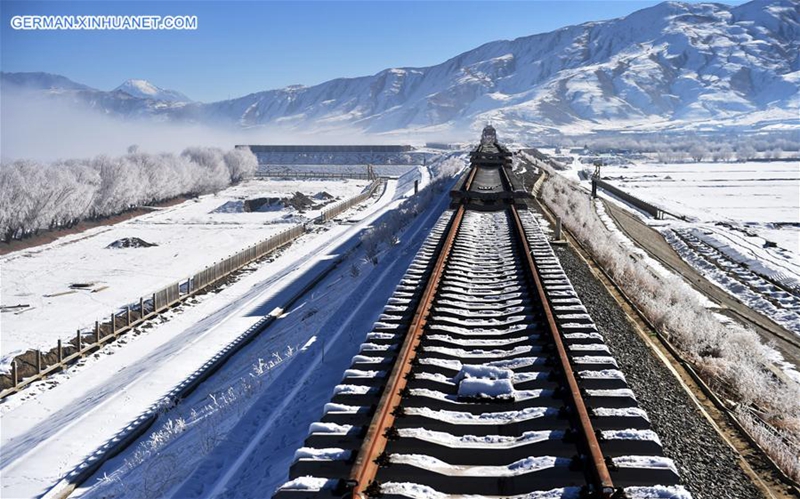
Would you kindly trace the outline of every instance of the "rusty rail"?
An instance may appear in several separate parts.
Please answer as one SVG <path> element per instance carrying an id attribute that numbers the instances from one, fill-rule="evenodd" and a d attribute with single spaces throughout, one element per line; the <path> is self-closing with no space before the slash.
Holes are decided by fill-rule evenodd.
<path id="1" fill-rule="evenodd" d="M 378 459 L 385 449 L 388 439 L 387 430 L 393 426 L 396 416 L 395 408 L 399 406 L 407 381 L 407 376 L 411 370 L 412 362 L 424 328 L 446 264 L 466 208 L 462 204 L 454 216 L 437 259 L 396 360 L 387 381 L 386 387 L 378 403 L 376 411 L 355 461 L 348 482 L 353 485 L 351 498 L 362 499 L 367 497 L 367 489 L 374 480 L 379 467 Z M 473 167 L 467 178 L 464 188 L 469 189 L 476 171 Z"/>
<path id="2" fill-rule="evenodd" d="M 525 260 L 529 268 L 545 313 L 548 325 L 558 354 L 560 366 L 569 387 L 569 394 L 572 404 L 576 411 L 579 420 L 581 433 L 590 455 L 595 484 L 599 492 L 604 499 L 610 499 L 615 491 L 612 479 L 604 458 L 578 384 L 572 369 L 567 352 L 558 329 L 538 272 L 535 265 L 523 226 L 516 207 L 512 206 L 511 209 L 516 227 L 525 255 Z"/>
<path id="3" fill-rule="evenodd" d="M 400 405 L 417 347 L 420 343 L 423 331 L 446 264 L 465 211 L 465 207 L 462 203 L 454 216 L 437 259 L 387 382 L 386 387 L 378 403 L 375 414 L 354 463 L 348 482 L 352 487 L 351 498 L 362 499 L 368 497 L 368 490 L 373 483 L 380 465 L 380 458 L 386 447 L 389 437 L 389 430 L 394 424 L 397 414 L 396 410 Z M 527 237 L 516 207 L 510 206 L 522 250 L 544 310 L 549 328 L 558 354 L 560 367 L 569 388 L 570 403 L 576 411 L 582 439 L 589 453 L 592 479 L 597 492 L 605 499 L 610 499 L 616 491 L 569 360 L 568 354 L 558 329 L 538 272 L 533 259 Z M 463 189 L 469 190 L 476 172 L 474 167 L 467 178 Z"/>

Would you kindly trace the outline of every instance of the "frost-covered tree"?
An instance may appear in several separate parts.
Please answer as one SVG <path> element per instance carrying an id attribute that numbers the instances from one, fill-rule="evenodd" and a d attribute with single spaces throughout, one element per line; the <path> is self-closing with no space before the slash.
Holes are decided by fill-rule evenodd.
<path id="1" fill-rule="evenodd" d="M 164 154 L 154 155 L 142 152 L 132 145 L 125 156 L 118 157 L 100 156 L 89 159 L 77 159 L 47 163 L 23 160 L 0 164 L 0 239 L 7 241 L 31 236 L 42 230 L 70 227 L 83 220 L 112 216 L 138 206 L 159 202 L 184 195 L 195 195 L 216 192 L 230 184 L 232 177 L 239 181 L 251 175 L 255 168 L 255 157 L 248 151 L 233 151 L 227 154 L 217 149 L 199 147 L 187 149 L 182 155 Z"/>
<path id="2" fill-rule="evenodd" d="M 189 147 L 180 154 L 205 170 L 199 185 L 201 192 L 217 192 L 230 184 L 231 180 L 231 176 L 227 166 L 225 163 L 222 151 L 216 148 L 204 147 Z"/>
<path id="3" fill-rule="evenodd" d="M 248 149 L 234 149 L 224 154 L 224 160 L 229 170 L 230 178 L 232 183 L 237 183 L 252 177 L 255 173 L 258 162 L 256 156 Z"/>
<path id="4" fill-rule="evenodd" d="M 712 153 L 712 159 L 716 162 L 724 161 L 726 162 L 731 160 L 733 156 L 733 150 L 731 146 L 725 144 L 718 149 Z"/>
<path id="5" fill-rule="evenodd" d="M 696 162 L 700 162 L 707 156 L 708 152 L 707 147 L 699 143 L 695 143 L 697 144 L 692 145 L 688 152 L 689 156 Z"/>
<path id="6" fill-rule="evenodd" d="M 756 158 L 756 149 L 752 145 L 748 143 L 744 143 L 737 147 L 736 154 L 737 160 L 741 161 L 745 161 Z"/>

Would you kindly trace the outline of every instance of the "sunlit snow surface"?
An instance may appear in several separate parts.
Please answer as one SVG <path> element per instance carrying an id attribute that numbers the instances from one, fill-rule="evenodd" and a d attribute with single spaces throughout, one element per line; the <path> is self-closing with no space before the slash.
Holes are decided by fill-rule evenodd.
<path id="1" fill-rule="evenodd" d="M 649 224 L 655 226 L 682 257 L 710 280 L 743 302 L 791 331 L 800 334 L 800 301 L 789 292 L 773 286 L 767 279 L 779 282 L 789 289 L 800 287 L 800 169 L 795 162 L 747 162 L 743 163 L 701 163 L 669 165 L 638 164 L 628 167 L 609 167 L 604 169 L 603 176 L 633 195 L 662 207 L 678 216 L 684 216 L 688 220 L 676 220 L 669 217 L 663 222 L 648 220 Z M 765 247 L 768 241 L 775 243 L 776 247 Z M 740 264 L 746 266 L 748 271 L 741 270 Z M 696 242 L 687 246 L 687 240 Z"/>
<path id="2" fill-rule="evenodd" d="M 603 177 L 636 196 L 682 215 L 707 223 L 726 222 L 748 230 L 766 239 L 776 242 L 783 248 L 794 253 L 796 260 L 800 255 L 800 189 L 800 169 L 795 161 L 772 162 L 661 164 L 640 163 L 627 168 L 610 166 L 602 169 Z M 763 241 L 756 241 L 737 230 L 709 227 L 719 238 L 728 239 L 733 244 L 763 245 Z M 776 226 L 776 224 L 796 224 L 793 226 Z"/>
<path id="3" fill-rule="evenodd" d="M 71 339 L 77 329 L 91 327 L 94 321 L 108 316 L 113 310 L 188 276 L 251 245 L 318 215 L 321 210 L 310 210 L 304 213 L 288 208 L 248 213 L 241 212 L 242 200 L 261 197 L 286 198 L 299 191 L 310 197 L 323 191 L 342 199 L 356 195 L 369 183 L 365 180 L 325 181 L 255 181 L 169 207 L 111 226 L 100 227 L 77 234 L 65 236 L 50 244 L 16 252 L 0 257 L 2 279 L 0 301 L 4 305 L 30 304 L 31 309 L 22 313 L 3 313 L 1 365 L 7 367 L 12 357 L 30 348 L 48 350 L 55 347 L 57 339 Z M 158 246 L 143 248 L 106 249 L 111 242 L 128 237 L 137 237 Z M 89 289 L 76 291 L 69 289 L 71 283 L 95 283 Z"/>
<path id="4" fill-rule="evenodd" d="M 135 337 L 126 337 L 83 361 L 81 365 L 35 386 L 2 406 L 2 497 L 34 497 L 42 493 L 129 425 L 224 346 L 286 300 L 341 255 L 351 255 L 314 290 L 293 306 L 279 311 L 271 335 L 261 335 L 183 403 L 165 412 L 140 442 L 132 446 L 85 485 L 92 491 L 100 484 L 98 496 L 120 495 L 123 491 L 139 497 L 164 497 L 168 488 L 179 485 L 173 477 L 186 477 L 239 421 L 258 395 L 272 387 L 267 408 L 276 410 L 277 431 L 297 441 L 265 453 L 282 475 L 258 474 L 269 483 L 255 490 L 272 490 L 280 483 L 296 450 L 329 399 L 331 390 L 358 347 L 350 329 L 363 330 L 375 321 L 374 314 L 356 314 L 355 310 L 380 310 L 370 300 L 384 301 L 388 298 L 375 290 L 392 289 L 383 278 L 396 282 L 410 259 L 398 247 L 376 267 L 363 259 L 363 253 L 349 254 L 359 241 L 359 234 L 389 209 L 395 208 L 413 188 L 413 179 L 389 181 L 380 198 L 348 211 L 345 217 L 353 223 L 328 224 L 324 233 L 309 233 L 271 263 L 262 265 L 216 293 L 199 296 L 199 303 L 170 315 L 170 319 Z M 316 391 L 303 386 L 306 373 L 320 374 L 314 365 L 338 374 L 314 382 L 324 389 Z M 433 210 L 413 222 L 415 238 L 419 242 L 429 217 L 439 212 Z M 117 468 L 144 474 L 144 478 L 96 479 L 107 474 L 117 477 Z M 346 433 L 350 429 L 344 426 L 314 426 L 313 432 Z M 281 401 L 282 407 L 310 411 L 302 417 L 278 411 L 275 400 Z M 359 411 L 357 407 L 330 405 L 324 409 L 331 412 Z M 253 427 L 244 423 L 244 445 L 255 439 Z M 430 177 L 425 171 L 419 174 L 423 187 Z M 305 403 L 289 403 L 292 396 L 301 396 Z M 156 479 L 153 474 L 168 473 L 172 479 Z M 217 477 L 200 472 L 212 485 Z M 282 438 L 266 439 L 266 444 L 281 442 Z M 307 404 L 312 393 L 317 403 Z M 221 456 L 239 456 L 239 451 Z M 176 461 L 176 448 L 182 454 Z"/>

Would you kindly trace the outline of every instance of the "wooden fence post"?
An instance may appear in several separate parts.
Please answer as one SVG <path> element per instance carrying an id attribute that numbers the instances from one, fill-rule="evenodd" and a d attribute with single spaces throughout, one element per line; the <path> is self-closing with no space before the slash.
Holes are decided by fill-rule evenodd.
<path id="1" fill-rule="evenodd" d="M 13 386 L 14 387 L 16 388 L 18 384 L 18 376 L 17 361 L 13 359 L 11 367 L 11 374 Z"/>
<path id="2" fill-rule="evenodd" d="M 126 309 L 126 318 L 127 316 L 126 325 L 128 328 L 131 324 L 131 309 L 129 304 Z"/>
<path id="3" fill-rule="evenodd" d="M 77 330 L 77 349 L 79 354 L 82 350 L 82 340 L 81 331 L 79 330 Z"/>
<path id="4" fill-rule="evenodd" d="M 38 350 L 36 352 L 36 364 L 37 374 L 41 374 L 42 368 L 42 352 Z"/>
<path id="5" fill-rule="evenodd" d="M 140 318 L 138 319 L 142 320 L 143 319 L 145 315 L 144 304 L 144 298 L 142 297 L 140 297 L 140 303 L 139 301 L 140 311 Z"/>
<path id="6" fill-rule="evenodd" d="M 153 313 L 157 312 L 158 308 L 157 310 L 156 295 L 156 293 L 153 293 L 152 297 L 153 303 Z"/>
<path id="7" fill-rule="evenodd" d="M 58 362 L 60 365 L 63 361 L 63 349 L 62 340 L 58 338 L 57 355 Z"/>
<path id="8" fill-rule="evenodd" d="M 115 336 L 116 336 L 116 314 L 112 312 L 111 315 L 111 334 Z"/>
<path id="9" fill-rule="evenodd" d="M 99 321 L 96 321 L 95 324 L 95 343 L 98 344 L 99 344 L 100 340 L 100 330 Z"/>

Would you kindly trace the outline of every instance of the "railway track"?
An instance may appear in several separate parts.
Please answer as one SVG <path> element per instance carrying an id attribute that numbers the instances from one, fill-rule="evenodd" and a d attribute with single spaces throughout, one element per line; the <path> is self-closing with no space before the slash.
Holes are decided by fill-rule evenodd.
<path id="1" fill-rule="evenodd" d="M 535 217 L 515 204 L 515 182 L 507 175 L 505 149 L 495 142 L 493 150 L 479 147 L 473 157 L 473 166 L 453 195 L 454 205 L 439 220 L 344 375 L 319 422 L 314 423 L 290 470 L 290 480 L 275 493 L 275 499 L 354 497 L 455 499 L 464 497 L 553 498 L 687 498 L 672 460 L 664 457 L 659 440 L 560 265 Z"/>
<path id="2" fill-rule="evenodd" d="M 790 319 L 800 315 L 800 297 L 793 293 L 798 290 L 789 289 L 777 282 L 772 281 L 729 257 L 711 245 L 695 236 L 690 229 L 672 229 L 672 234 L 699 258 L 698 264 L 709 269 L 717 269 L 758 296 L 769 302 Z"/>

